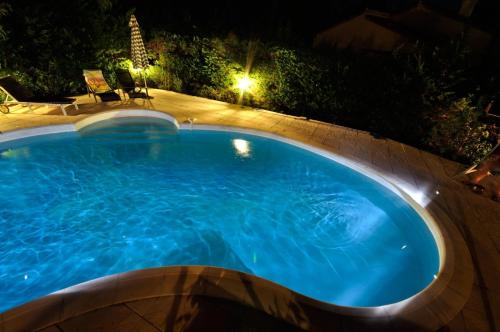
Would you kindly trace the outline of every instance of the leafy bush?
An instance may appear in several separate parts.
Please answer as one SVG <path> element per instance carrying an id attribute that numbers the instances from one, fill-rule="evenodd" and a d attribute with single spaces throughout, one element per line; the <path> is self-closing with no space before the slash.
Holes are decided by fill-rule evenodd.
<path id="1" fill-rule="evenodd" d="M 281 110 L 282 112 L 309 117 L 320 118 L 331 118 L 326 114 L 324 114 L 325 110 L 330 110 L 334 103 L 334 89 L 330 78 L 331 76 L 330 63 L 323 58 L 309 54 L 283 48 L 276 48 L 271 51 L 272 63 L 275 75 L 269 77 L 267 95 L 272 108 Z"/>
<path id="2" fill-rule="evenodd" d="M 470 98 L 462 98 L 452 103 L 450 107 L 436 114 L 433 120 L 434 124 L 426 141 L 429 146 L 443 155 L 464 161 L 468 161 L 477 162 L 492 149 L 493 145 L 488 140 L 489 136 L 489 132 L 486 125 L 480 123 L 479 119 L 480 113 L 472 106 Z"/>
<path id="3" fill-rule="evenodd" d="M 225 53 L 225 49 L 218 39 L 211 39 L 195 37 L 185 37 L 177 35 L 165 35 L 165 50 L 158 57 L 157 64 L 161 69 L 155 69 L 158 73 L 164 86 L 171 86 L 176 87 L 174 90 L 185 92 L 192 94 L 202 94 L 207 97 L 220 95 L 213 90 L 226 90 L 233 82 L 233 75 L 239 68 L 238 64 L 230 61 Z"/>
<path id="4" fill-rule="evenodd" d="M 0 65 L 2 69 L 15 76 L 24 84 L 33 89 L 39 95 L 63 95 L 74 94 L 84 91 L 84 84 L 82 76 L 82 68 L 108 68 L 108 56 L 112 49 L 125 49 L 128 40 L 129 28 L 125 17 L 110 15 L 111 0 L 77 0 L 73 1 L 55 0 L 35 2 L 27 0 L 10 1 L 11 10 L 2 20 L 2 25 L 6 33 L 7 40 L 0 40 Z M 100 52 L 107 56 L 100 56 Z"/>

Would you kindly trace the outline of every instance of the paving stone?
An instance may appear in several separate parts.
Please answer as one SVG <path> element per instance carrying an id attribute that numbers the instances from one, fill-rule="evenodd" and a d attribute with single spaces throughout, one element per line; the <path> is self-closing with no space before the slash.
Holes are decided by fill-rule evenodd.
<path id="1" fill-rule="evenodd" d="M 68 109 L 68 116 L 63 116 L 57 107 L 37 107 L 31 111 L 22 107 L 14 107 L 12 114 L 0 115 L 0 132 L 4 133 L 15 129 L 76 122 L 96 113 L 112 110 L 137 109 L 149 109 L 166 112 L 175 117 L 179 123 L 189 118 L 196 118 L 195 124 L 229 125 L 267 131 L 325 149 L 380 172 L 388 177 L 397 179 L 411 190 L 423 192 L 430 196 L 429 208 L 434 215 L 443 215 L 452 220 L 462 232 L 477 266 L 475 288 L 466 306 L 459 315 L 448 324 L 449 331 L 488 331 L 493 326 L 499 327 L 500 289 L 498 278 L 500 274 L 500 204 L 493 201 L 486 196 L 475 195 L 454 176 L 466 168 L 462 165 L 388 139 L 379 139 L 366 132 L 334 125 L 287 116 L 263 110 L 258 110 L 168 91 L 150 89 L 153 100 L 129 100 L 122 102 L 96 102 L 87 95 L 77 96 L 80 110 Z M 174 305 L 173 300 L 165 298 L 142 303 L 129 303 L 129 307 L 123 305 L 113 306 L 66 320 L 58 326 L 52 326 L 44 331 L 69 330 L 109 329 L 123 331 L 141 329 L 150 330 L 163 329 L 167 323 L 162 308 Z M 179 305 L 187 312 L 192 313 L 199 309 L 185 298 Z M 493 323 L 489 320 L 483 299 L 484 293 L 488 296 Z M 441 189 L 439 197 L 431 194 L 437 186 Z M 491 177 L 487 181 L 489 187 L 498 180 Z M 218 309 L 212 312 L 217 317 L 223 317 L 222 313 Z M 486 288 L 480 293 L 478 286 Z M 155 321 L 154 327 L 147 320 Z M 226 308 L 221 303 L 218 308 Z M 233 317 L 233 323 L 239 320 Z"/>
<path id="2" fill-rule="evenodd" d="M 69 319 L 58 324 L 59 327 L 64 331 L 78 332 L 79 331 L 107 331 L 126 332 L 131 331 L 157 332 L 160 331 L 125 305 L 115 305 L 107 308 L 97 310 Z"/>

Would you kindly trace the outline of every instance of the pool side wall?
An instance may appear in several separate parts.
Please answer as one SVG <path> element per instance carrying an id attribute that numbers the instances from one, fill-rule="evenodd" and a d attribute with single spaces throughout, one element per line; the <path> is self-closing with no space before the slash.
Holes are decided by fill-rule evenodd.
<path id="1" fill-rule="evenodd" d="M 33 330 L 43 328 L 96 309 L 136 300 L 173 295 L 192 296 L 198 295 L 224 299 L 260 310 L 305 330 L 316 331 L 332 330 L 339 331 L 363 330 L 368 331 L 433 331 L 447 324 L 462 308 L 470 295 L 473 277 L 473 269 L 469 253 L 463 238 L 444 210 L 430 199 L 425 208 L 420 205 L 399 185 L 398 180 L 323 149 L 271 133 L 234 127 L 199 125 L 188 123 L 179 125 L 174 117 L 164 112 L 145 110 L 107 111 L 91 116 L 76 123 L 17 130 L 0 135 L 0 143 L 34 136 L 76 131 L 95 123 L 115 118 L 134 117 L 150 117 L 169 121 L 182 130 L 220 130 L 256 135 L 282 141 L 311 151 L 343 164 L 375 180 L 396 193 L 410 204 L 424 220 L 435 238 L 440 257 L 440 269 L 436 279 L 427 287 L 416 295 L 394 304 L 370 308 L 337 306 L 307 297 L 267 280 L 240 272 L 215 267 L 195 266 L 166 267 L 129 272 L 97 279 L 62 290 L 8 311 L 0 315 L 0 331 Z"/>

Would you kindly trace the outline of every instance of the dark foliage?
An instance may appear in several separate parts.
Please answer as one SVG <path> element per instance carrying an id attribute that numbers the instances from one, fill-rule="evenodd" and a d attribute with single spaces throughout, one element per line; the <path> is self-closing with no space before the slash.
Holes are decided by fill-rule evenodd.
<path id="1" fill-rule="evenodd" d="M 280 43 L 238 37 L 223 26 L 205 27 L 205 33 L 192 34 L 201 28 L 187 28 L 194 18 L 184 17 L 179 25 L 186 34 L 167 33 L 153 26 L 162 16 L 166 6 L 158 6 L 158 13 L 149 13 L 145 33 L 151 65 L 146 74 L 151 86 L 234 103 L 238 102 L 279 112 L 336 123 L 369 131 L 423 148 L 460 161 L 473 161 L 483 156 L 493 142 L 496 129 L 482 124 L 480 120 L 481 111 L 490 96 L 498 91 L 498 74 L 497 53 L 492 52 L 480 63 L 471 64 L 467 51 L 458 40 L 439 45 L 417 44 L 412 52 L 386 54 L 360 54 L 347 51 L 313 50 L 282 43 L 293 37 L 294 28 L 282 22 L 282 31 L 273 31 L 270 16 L 261 28 L 269 30 L 268 40 L 280 39 Z M 101 68 L 111 85 L 115 85 L 114 71 L 118 67 L 129 68 L 129 34 L 128 19 L 132 11 L 129 7 L 135 1 L 97 0 L 54 0 L 35 2 L 27 0 L 0 2 L 0 74 L 12 74 L 39 94 L 52 95 L 70 95 L 84 92 L 82 68 Z M 253 82 L 250 90 L 244 93 L 237 87 L 238 79 L 247 74 Z M 172 5 L 182 14 L 183 3 L 173 1 Z M 174 20 L 169 13 L 163 26 L 169 26 Z M 244 31 L 236 28 L 243 35 L 251 36 L 254 28 Z M 207 12 L 207 17 L 218 17 L 222 12 Z M 141 8 L 143 13 L 155 7 Z M 271 5 L 277 5 L 280 1 L 271 1 Z M 282 17 L 294 17 L 290 13 Z"/>
<path id="2" fill-rule="evenodd" d="M 121 48 L 126 47 L 128 28 L 125 16 L 115 17 L 110 11 L 109 3 L 105 1 L 91 0 L 75 0 L 71 1 L 59 0 L 41 1 L 18 0 L 10 2 L 11 12 L 2 19 L 8 39 L 0 43 L 0 71 L 14 73 L 23 83 L 31 87 L 40 94 L 70 94 L 82 91 L 83 85 L 82 78 L 82 68 L 91 68 L 103 65 L 102 58 L 108 61 L 109 57 L 95 57 L 101 52 L 105 52 L 116 47 Z"/>

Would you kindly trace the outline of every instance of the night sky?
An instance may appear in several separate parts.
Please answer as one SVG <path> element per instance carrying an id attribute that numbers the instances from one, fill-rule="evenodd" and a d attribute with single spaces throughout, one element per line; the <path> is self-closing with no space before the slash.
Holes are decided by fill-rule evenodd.
<path id="1" fill-rule="evenodd" d="M 167 29 L 174 32 L 185 33 L 218 35 L 232 32 L 245 37 L 280 40 L 307 44 L 316 33 L 340 21 L 360 13 L 367 7 L 374 9 L 390 11 L 398 11 L 409 7 L 418 1 L 412 0 L 312 0 L 305 1 L 265 0 L 236 1 L 228 0 L 195 2 L 187 0 L 125 0 L 118 3 L 121 8 L 136 8 L 135 12 L 142 26 L 148 31 Z M 496 15 L 499 0 L 480 0 L 476 7 L 476 11 L 472 20 L 486 26 L 491 30 L 499 30 Z M 451 14 L 456 13 L 460 7 L 461 0 L 429 0 L 423 2 Z"/>

